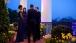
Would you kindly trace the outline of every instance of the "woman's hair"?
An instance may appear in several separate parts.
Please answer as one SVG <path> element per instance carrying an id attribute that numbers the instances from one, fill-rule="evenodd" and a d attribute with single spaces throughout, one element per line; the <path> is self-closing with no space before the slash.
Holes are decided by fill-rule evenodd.
<path id="1" fill-rule="evenodd" d="M 19 5 L 18 8 L 19 9 L 23 6 L 21 5 Z"/>
<path id="2" fill-rule="evenodd" d="M 26 10 L 26 8 L 24 8 L 23 9 L 23 11 L 24 13 L 24 9 Z M 26 11 L 25 11 L 25 12 L 26 12 Z"/>

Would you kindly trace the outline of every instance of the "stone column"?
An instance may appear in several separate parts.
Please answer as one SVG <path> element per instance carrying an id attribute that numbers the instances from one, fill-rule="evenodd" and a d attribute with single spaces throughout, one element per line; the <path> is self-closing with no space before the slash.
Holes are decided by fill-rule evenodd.
<path id="1" fill-rule="evenodd" d="M 50 34 L 51 32 L 52 26 L 52 22 L 51 24 L 52 20 L 52 0 L 41 0 L 41 22 L 47 23 L 46 24 L 46 34 Z"/>
<path id="2" fill-rule="evenodd" d="M 42 11 L 41 16 L 41 22 L 52 22 L 52 0 L 41 0 L 41 4 L 42 2 L 41 7 L 41 13 Z"/>
<path id="3" fill-rule="evenodd" d="M 22 5 L 22 6 L 27 8 L 27 0 L 20 0 L 20 5 Z"/>

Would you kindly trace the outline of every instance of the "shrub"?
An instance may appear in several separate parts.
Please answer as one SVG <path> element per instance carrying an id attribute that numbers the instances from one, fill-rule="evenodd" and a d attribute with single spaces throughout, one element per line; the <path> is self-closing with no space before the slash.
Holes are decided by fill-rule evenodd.
<path id="1" fill-rule="evenodd" d="M 64 33 L 65 35 L 69 33 L 72 33 L 72 29 L 67 26 L 63 25 L 57 25 L 59 26 L 55 26 L 51 31 L 52 38 L 61 39 L 62 39 L 62 37 L 61 33 Z"/>
<path id="2" fill-rule="evenodd" d="M 5 0 L 0 0 L 0 43 L 6 43 L 8 36 L 9 23 L 9 17 L 7 9 L 5 2 Z"/>

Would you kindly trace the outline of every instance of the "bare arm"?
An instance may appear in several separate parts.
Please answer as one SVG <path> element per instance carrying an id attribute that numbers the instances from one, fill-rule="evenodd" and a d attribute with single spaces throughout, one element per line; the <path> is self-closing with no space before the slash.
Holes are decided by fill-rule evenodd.
<path id="1" fill-rule="evenodd" d="M 22 15 L 22 12 L 20 12 L 20 16 L 23 21 L 24 21 L 24 19 Z"/>

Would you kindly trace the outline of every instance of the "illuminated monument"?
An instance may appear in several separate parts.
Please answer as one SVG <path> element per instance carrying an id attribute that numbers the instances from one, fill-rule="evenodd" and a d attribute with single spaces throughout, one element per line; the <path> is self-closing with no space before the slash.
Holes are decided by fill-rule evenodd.
<path id="1" fill-rule="evenodd" d="M 46 34 L 49 34 L 51 32 L 48 30 L 52 29 L 52 22 L 51 24 L 52 20 L 52 0 L 41 0 L 41 22 L 45 24 L 46 26 L 46 32 L 47 30 Z M 29 0 L 20 0 L 20 5 L 24 5 L 22 6 L 27 8 L 27 1 Z M 31 2 L 31 4 L 32 4 L 32 3 Z"/>

